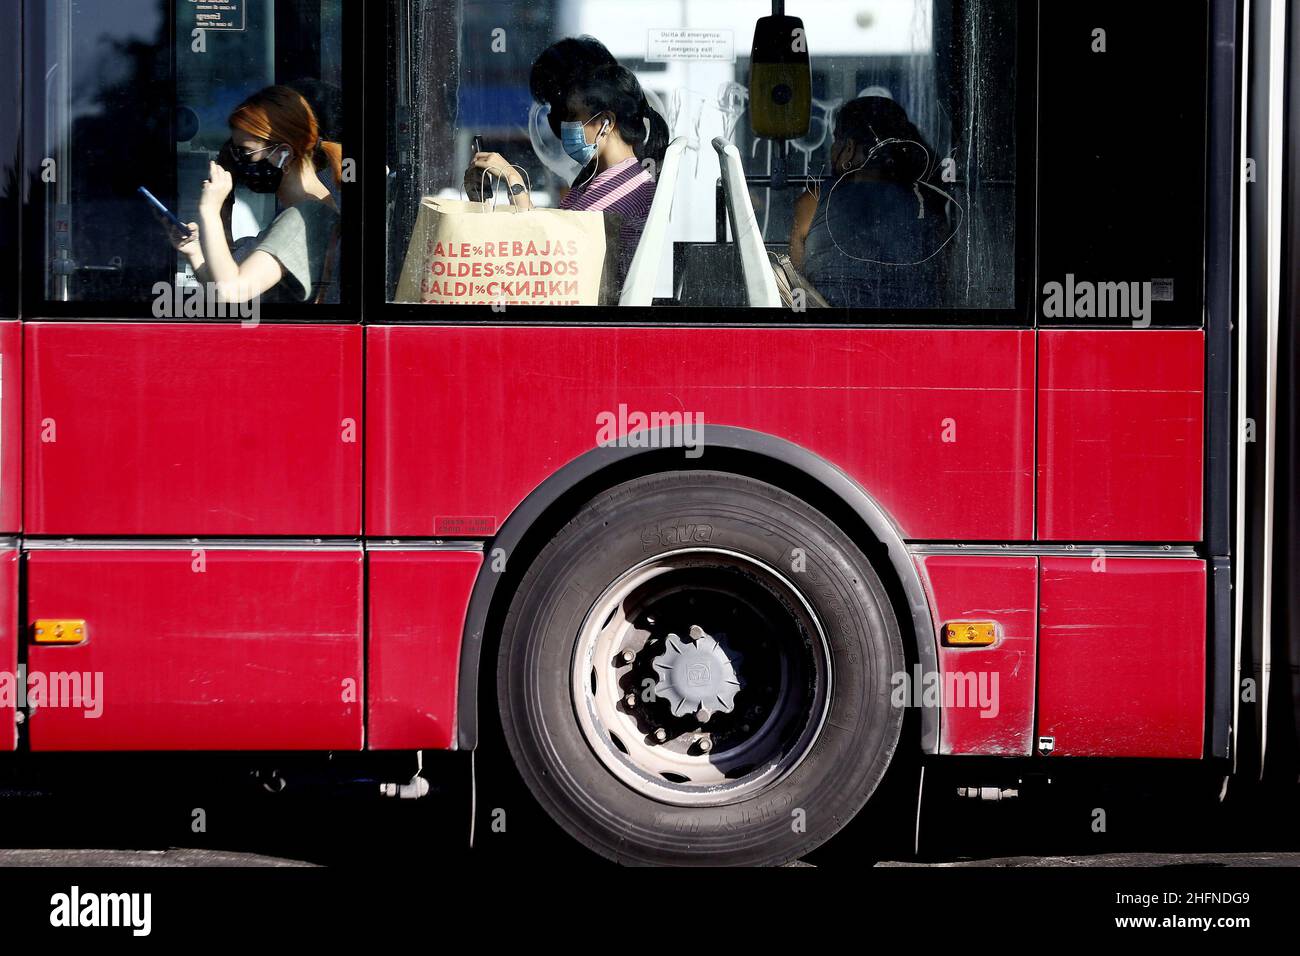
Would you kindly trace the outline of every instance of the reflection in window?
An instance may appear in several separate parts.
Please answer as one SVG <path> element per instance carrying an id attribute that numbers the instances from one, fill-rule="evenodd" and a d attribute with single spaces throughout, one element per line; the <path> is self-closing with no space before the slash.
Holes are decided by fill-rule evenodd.
<path id="1" fill-rule="evenodd" d="M 22 198 L 21 177 L 22 160 L 19 151 L 19 134 L 21 111 L 21 37 L 18 30 L 10 28 L 0 33 L 0 76 L 0 320 L 18 317 L 20 261 L 19 227 Z M 0 4 L 0 14 L 12 23 L 18 16 L 17 4 L 7 3 Z"/>
<path id="2" fill-rule="evenodd" d="M 142 186 L 184 224 L 201 222 L 200 201 L 211 163 L 223 158 L 223 147 L 243 133 L 252 145 L 265 134 L 303 154 L 324 188 L 314 198 L 334 211 L 331 217 L 303 207 L 281 225 L 267 250 L 276 250 L 279 279 L 267 288 L 264 301 L 336 301 L 337 247 L 329 245 L 341 200 L 335 173 L 337 152 L 324 144 L 341 139 L 342 43 L 341 0 L 251 0 L 226 6 L 232 13 L 199 22 L 203 12 L 193 0 L 121 0 L 112 4 L 74 0 L 28 1 L 27 16 L 45 57 L 38 72 L 47 79 L 26 119 L 34 150 L 40 150 L 54 172 L 46 196 L 43 257 L 44 295 L 51 300 L 140 304 L 146 315 L 160 279 L 186 288 L 211 275 L 207 256 L 197 277 L 181 235 L 138 191 Z M 302 203 L 303 196 L 253 190 L 247 178 L 235 184 L 222 215 L 223 239 L 233 258 L 246 259 L 290 203 Z M 304 122 L 305 111 L 262 110 L 260 116 L 296 114 L 288 127 L 234 129 L 228 124 L 235 107 L 260 91 L 276 86 L 292 89 L 308 106 L 313 122 Z M 288 181 L 301 156 L 294 154 L 285 163 Z M 316 130 L 304 137 L 299 126 Z"/>
<path id="3" fill-rule="evenodd" d="M 527 208 L 601 209 L 609 245 L 601 302 L 618 301 L 655 197 L 672 207 L 658 256 L 645 256 L 657 304 L 742 307 L 747 301 L 744 273 L 727 219 L 715 139 L 737 147 L 749 197 L 731 197 L 742 228 L 758 233 L 771 256 L 783 255 L 832 306 L 888 310 L 1013 308 L 1016 213 L 1016 3 L 1004 0 L 788 0 L 784 13 L 800 20 L 803 60 L 780 49 L 790 32 L 765 0 L 676 0 L 652 5 L 636 0 L 395 0 L 391 12 L 388 293 L 401 301 L 494 301 L 486 283 L 466 298 L 427 293 L 438 265 L 429 255 L 461 246 L 431 243 L 426 211 L 435 201 L 449 218 L 461 203 L 486 199 L 507 239 Z M 664 169 L 652 144 L 661 121 L 668 139 L 686 145 L 674 170 Z M 626 208 L 605 208 L 587 192 L 595 185 L 635 196 Z M 674 179 L 673 196 L 659 197 L 656 181 Z M 459 225 L 439 225 L 437 236 L 455 240 Z M 470 272 L 480 245 L 463 243 Z M 479 255 L 480 274 L 504 266 Z M 609 88 L 625 90 L 622 116 Z"/>

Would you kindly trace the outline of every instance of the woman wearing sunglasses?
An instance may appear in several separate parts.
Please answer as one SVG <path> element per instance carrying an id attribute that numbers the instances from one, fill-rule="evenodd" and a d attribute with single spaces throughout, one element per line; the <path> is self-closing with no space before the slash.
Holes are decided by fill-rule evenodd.
<path id="1" fill-rule="evenodd" d="M 321 139 L 316 115 L 306 100 L 295 91 L 281 85 L 260 90 L 238 106 L 228 118 L 232 136 L 210 168 L 199 200 L 199 222 L 189 224 L 189 234 L 177 241 L 177 249 L 188 259 L 199 282 L 213 283 L 220 301 L 239 304 L 261 296 L 264 301 L 293 302 L 336 302 L 338 207 L 318 173 L 329 167 L 336 183 L 341 182 L 341 146 Z M 227 217 L 222 213 L 236 183 L 256 193 L 275 193 L 280 211 L 270 225 L 254 238 L 231 245 Z"/>

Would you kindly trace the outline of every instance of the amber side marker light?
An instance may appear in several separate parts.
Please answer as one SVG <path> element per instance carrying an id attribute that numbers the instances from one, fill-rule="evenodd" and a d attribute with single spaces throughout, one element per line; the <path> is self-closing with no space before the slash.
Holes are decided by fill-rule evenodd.
<path id="1" fill-rule="evenodd" d="M 997 634 L 997 626 L 995 622 L 985 621 L 955 621 L 944 624 L 942 642 L 944 646 L 961 647 L 989 646 L 996 642 Z"/>
<path id="2" fill-rule="evenodd" d="M 39 619 L 33 623 L 33 635 L 35 643 L 71 645 L 85 642 L 88 634 L 85 620 L 51 619 Z"/>

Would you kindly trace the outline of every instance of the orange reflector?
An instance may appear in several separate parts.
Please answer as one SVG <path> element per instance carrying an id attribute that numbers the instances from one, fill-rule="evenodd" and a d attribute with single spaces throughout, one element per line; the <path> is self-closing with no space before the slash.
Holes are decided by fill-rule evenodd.
<path id="1" fill-rule="evenodd" d="M 87 638 L 88 631 L 85 620 L 67 620 L 40 619 L 33 624 L 34 636 L 34 641 L 39 644 L 62 644 L 67 645 L 83 643 Z"/>
<path id="2" fill-rule="evenodd" d="M 958 621 L 945 623 L 943 634 L 943 645 L 958 647 L 987 646 L 996 643 L 997 627 L 995 622 L 983 621 Z"/>

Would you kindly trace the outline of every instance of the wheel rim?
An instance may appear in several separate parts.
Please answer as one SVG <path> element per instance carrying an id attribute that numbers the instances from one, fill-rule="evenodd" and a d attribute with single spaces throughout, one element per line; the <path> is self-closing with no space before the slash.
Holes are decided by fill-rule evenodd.
<path id="1" fill-rule="evenodd" d="M 572 689 L 575 714 L 590 748 L 612 774 L 639 793 L 665 803 L 693 806 L 735 803 L 769 787 L 792 772 L 811 749 L 821 731 L 830 697 L 831 674 L 829 644 L 819 618 L 791 581 L 773 567 L 753 557 L 721 549 L 695 548 L 674 550 L 643 561 L 620 576 L 596 600 L 580 627 L 573 660 Z"/>

